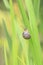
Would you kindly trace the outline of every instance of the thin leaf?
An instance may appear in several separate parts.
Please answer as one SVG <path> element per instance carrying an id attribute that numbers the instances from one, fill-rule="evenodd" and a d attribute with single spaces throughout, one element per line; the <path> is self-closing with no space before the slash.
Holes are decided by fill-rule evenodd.
<path id="1" fill-rule="evenodd" d="M 3 20 L 3 25 L 6 37 L 7 38 L 8 44 L 10 51 L 12 50 L 12 40 L 8 33 L 6 26 L 4 19 Z"/>
<path id="2" fill-rule="evenodd" d="M 4 3 L 7 9 L 10 10 L 10 6 L 8 2 L 8 0 L 3 0 Z"/>
<path id="3" fill-rule="evenodd" d="M 8 58 L 7 59 L 6 48 L 5 48 L 5 44 L 4 44 L 4 57 L 5 57 L 5 65 L 10 65 L 8 64 Z M 5 43 L 5 42 L 4 42 Z"/>
<path id="4" fill-rule="evenodd" d="M 11 28 L 12 32 L 12 61 L 13 59 L 12 64 L 14 65 L 18 65 L 17 61 L 18 49 L 19 42 L 18 42 L 16 30 L 14 22 L 16 22 L 15 19 L 13 8 L 13 5 L 12 0 L 9 0 L 10 6 L 10 10 L 11 22 L 11 26 L 12 30 Z"/>
<path id="5" fill-rule="evenodd" d="M 33 5 L 35 12 L 37 18 L 39 18 L 39 14 L 40 4 L 40 0 L 33 0 Z"/>
<path id="6" fill-rule="evenodd" d="M 37 22 L 34 10 L 32 3 L 32 1 L 30 0 L 25 0 L 25 1 L 29 15 L 29 17 L 31 28 L 31 30 L 32 34 L 31 32 L 32 36 L 33 46 L 35 55 L 36 63 L 38 65 L 42 65 L 41 54 L 40 44 L 38 35 L 38 31 L 36 23 L 36 20 Z M 33 31 L 34 31 L 34 32 L 33 33 Z M 39 64 L 39 62 L 40 62 L 40 63 Z"/>

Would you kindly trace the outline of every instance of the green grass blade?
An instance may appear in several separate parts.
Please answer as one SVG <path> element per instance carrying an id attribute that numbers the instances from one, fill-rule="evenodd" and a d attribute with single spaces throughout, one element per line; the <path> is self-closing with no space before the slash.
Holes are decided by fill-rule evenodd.
<path id="1" fill-rule="evenodd" d="M 3 25 L 6 37 L 7 38 L 8 44 L 10 51 L 12 50 L 12 40 L 9 35 L 6 27 L 5 21 L 3 19 Z"/>
<path id="2" fill-rule="evenodd" d="M 36 17 L 39 17 L 39 13 L 40 5 L 40 0 L 33 0 L 33 6 L 35 11 Z"/>
<path id="3" fill-rule="evenodd" d="M 5 43 L 4 46 L 4 53 L 5 61 L 5 65 L 9 65 L 8 62 L 8 60 L 6 52 Z"/>
<path id="4" fill-rule="evenodd" d="M 26 1 L 27 9 L 29 14 L 30 24 L 25 13 L 25 11 L 22 4 L 22 1 L 18 0 L 18 4 L 23 18 L 24 22 L 28 29 L 28 26 L 30 30 L 29 31 L 31 30 L 31 39 L 32 37 L 31 41 L 33 41 L 31 43 L 33 47 L 34 50 L 31 51 L 34 51 L 34 55 L 37 55 L 35 56 L 36 58 L 35 59 L 37 65 L 37 63 L 43 65 L 42 64 L 41 58 L 40 55 L 41 57 L 40 44 L 38 36 L 38 32 L 36 22 L 37 20 L 36 19 L 34 10 L 32 6 L 34 5 L 30 5 L 30 1 L 24 0 Z M 31 6 L 31 7 L 30 8 L 30 6 Z M 33 10 L 33 11 L 32 12 L 32 10 Z M 30 15 L 31 15 L 31 16 L 30 17 Z M 28 23 L 28 24 L 27 25 L 27 23 Z M 34 31 L 34 32 L 33 33 L 33 31 Z M 38 49 L 38 50 L 37 51 L 37 49 Z M 40 56 L 38 56 L 38 55 L 39 55 Z M 37 61 L 37 59 L 38 59 L 38 60 Z M 41 63 L 39 63 L 39 62 L 40 62 Z"/>
<path id="5" fill-rule="evenodd" d="M 24 8 L 23 5 L 22 0 L 20 1 L 21 0 L 17 0 L 19 8 L 20 8 L 20 10 L 23 20 L 23 22 L 27 29 L 28 27 L 30 30 L 30 25 L 28 25 L 29 21 Z"/>
<path id="6" fill-rule="evenodd" d="M 23 18 L 23 22 L 25 26 L 25 28 L 27 28 L 31 34 L 30 24 L 27 16 L 24 8 L 21 0 L 19 0 L 17 1 L 19 6 L 22 17 Z M 29 40 L 29 45 L 32 43 L 33 43 L 32 40 L 33 39 Z M 32 45 L 32 50 L 34 53 L 33 47 Z M 30 47 L 31 46 L 29 46 L 29 47 Z M 29 52 L 29 49 L 28 50 Z M 29 54 L 30 56 L 30 53 Z M 30 59 L 29 58 L 29 60 L 30 60 Z"/>
<path id="7" fill-rule="evenodd" d="M 12 0 L 9 0 L 10 6 L 10 10 L 11 22 L 11 26 L 12 30 L 11 28 L 12 32 L 12 61 L 13 59 L 12 64 L 14 65 L 18 65 L 17 61 L 18 49 L 18 43 L 16 30 L 14 22 L 15 23 L 16 22 L 15 19 L 13 8 L 13 5 Z"/>
<path id="8" fill-rule="evenodd" d="M 26 65 L 19 56 L 18 55 L 18 60 L 24 65 Z"/>
<path id="9" fill-rule="evenodd" d="M 34 50 L 35 54 L 36 64 L 38 65 L 42 65 L 41 54 L 40 44 L 38 35 L 38 31 L 36 23 L 37 20 L 36 19 L 34 9 L 32 3 L 32 1 L 30 0 L 25 0 L 25 1 L 29 15 L 29 17 L 31 28 L 31 33 L 32 31 L 31 35 L 32 33 L 32 38 Z M 34 32 L 33 33 L 33 31 L 34 31 Z"/>
<path id="10" fill-rule="evenodd" d="M 10 6 L 8 2 L 8 0 L 3 0 L 4 3 L 7 9 L 10 10 Z"/>
<path id="11" fill-rule="evenodd" d="M 23 27 L 22 30 L 19 24 L 20 23 L 15 22 L 15 25 L 18 36 L 22 46 L 25 56 L 26 60 L 26 65 L 29 65 L 29 61 L 28 54 L 28 43 L 29 45 L 28 40 L 25 40 L 22 35 L 23 31 Z M 22 24 L 22 23 L 21 22 L 21 24 Z M 23 42 L 22 43 L 22 41 L 23 41 Z"/>

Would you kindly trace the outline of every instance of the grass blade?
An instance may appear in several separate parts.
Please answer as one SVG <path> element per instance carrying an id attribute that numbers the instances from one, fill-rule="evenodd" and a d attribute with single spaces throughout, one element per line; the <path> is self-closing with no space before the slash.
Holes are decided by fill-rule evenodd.
<path id="1" fill-rule="evenodd" d="M 36 19 L 34 9 L 32 3 L 32 1 L 30 0 L 25 0 L 26 5 L 28 10 L 30 23 L 32 32 L 32 36 L 33 46 L 35 51 L 33 51 L 37 54 L 35 54 L 36 64 L 38 65 L 42 65 L 41 54 L 40 44 L 38 35 L 38 31 L 36 23 L 37 20 Z M 33 33 L 33 31 L 34 31 L 34 32 Z M 39 64 L 39 62 L 40 62 L 40 63 Z"/>
<path id="2" fill-rule="evenodd" d="M 5 44 L 4 44 L 4 57 L 5 57 L 5 65 L 8 65 L 8 58 L 7 59 L 6 48 L 5 48 Z M 5 43 L 5 42 L 4 42 Z"/>
<path id="3" fill-rule="evenodd" d="M 11 28 L 12 32 L 12 60 L 13 60 L 12 64 L 14 65 L 18 65 L 17 61 L 18 49 L 19 42 L 18 42 L 16 30 L 14 22 L 15 23 L 16 22 L 15 19 L 13 8 L 12 0 L 9 0 L 10 6 L 10 10 L 11 22 L 11 26 L 12 30 Z"/>
<path id="4" fill-rule="evenodd" d="M 33 6 L 35 11 L 36 17 L 39 17 L 39 13 L 40 5 L 40 0 L 33 0 Z"/>
<path id="5" fill-rule="evenodd" d="M 12 40 L 9 35 L 6 27 L 5 21 L 3 19 L 3 25 L 6 36 L 8 43 L 8 45 L 11 52 L 12 49 Z"/>
<path id="6" fill-rule="evenodd" d="M 8 0 L 3 0 L 3 1 L 5 5 L 8 10 L 10 9 L 10 4 L 9 6 Z"/>

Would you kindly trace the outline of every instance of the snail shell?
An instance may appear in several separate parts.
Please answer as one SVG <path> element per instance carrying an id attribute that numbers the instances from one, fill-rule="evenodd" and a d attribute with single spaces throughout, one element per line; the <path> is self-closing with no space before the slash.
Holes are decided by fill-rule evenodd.
<path id="1" fill-rule="evenodd" d="M 26 28 L 22 34 L 24 39 L 30 39 L 31 38 L 30 34 Z"/>

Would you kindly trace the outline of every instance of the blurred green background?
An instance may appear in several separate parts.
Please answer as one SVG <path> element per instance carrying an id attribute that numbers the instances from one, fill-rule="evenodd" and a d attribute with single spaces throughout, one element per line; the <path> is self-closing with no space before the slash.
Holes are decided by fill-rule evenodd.
<path id="1" fill-rule="evenodd" d="M 7 42 L 6 36 L 5 33 L 3 26 L 2 19 L 4 18 L 8 32 L 11 37 L 12 31 L 11 33 L 11 29 L 10 18 L 8 10 L 5 6 L 3 0 L 0 0 L 0 65 L 5 65 L 4 56 L 3 47 L 4 43 L 6 48 L 8 47 Z M 41 1 L 40 4 L 40 12 L 39 10 L 40 14 L 40 19 L 38 23 L 38 27 L 39 33 L 40 43 L 42 51 L 42 60 L 43 58 L 43 0 L 39 0 Z M 13 5 L 14 11 L 17 16 L 20 22 L 21 18 L 21 17 L 18 6 L 16 2 L 16 1 L 13 0 Z M 6 44 L 5 45 L 5 43 L 6 43 Z"/>

